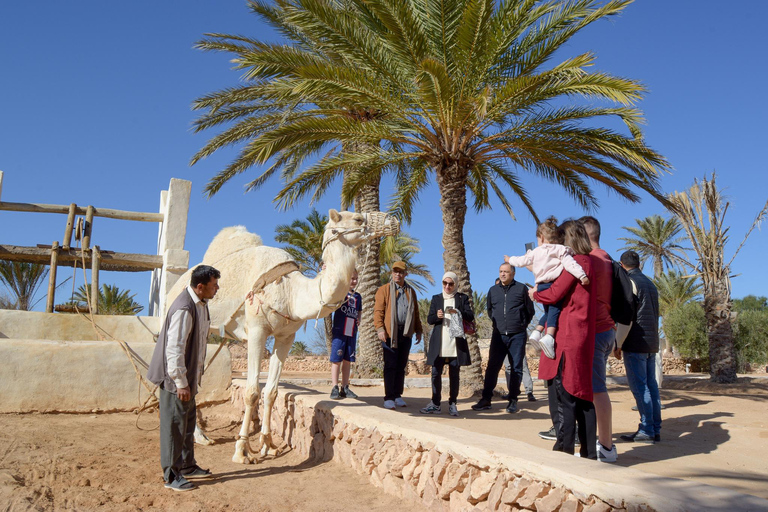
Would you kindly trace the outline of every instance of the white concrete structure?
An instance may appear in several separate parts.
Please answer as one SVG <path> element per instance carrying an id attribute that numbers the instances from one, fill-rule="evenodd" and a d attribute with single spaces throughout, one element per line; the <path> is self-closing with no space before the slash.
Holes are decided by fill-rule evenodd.
<path id="1" fill-rule="evenodd" d="M 189 252 L 184 249 L 191 188 L 191 182 L 172 178 L 167 191 L 162 191 L 160 201 L 160 211 L 164 216 L 163 222 L 159 224 L 158 237 L 158 249 L 157 254 L 163 257 L 163 268 L 152 271 L 149 298 L 149 314 L 153 316 L 164 317 L 166 309 L 168 294 L 181 275 L 189 268 Z"/>

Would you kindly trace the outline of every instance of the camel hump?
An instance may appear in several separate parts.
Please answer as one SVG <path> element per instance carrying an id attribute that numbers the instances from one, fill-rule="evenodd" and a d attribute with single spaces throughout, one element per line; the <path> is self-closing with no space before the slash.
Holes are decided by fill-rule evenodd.
<path id="1" fill-rule="evenodd" d="M 249 248 L 258 247 L 263 245 L 262 239 L 256 234 L 248 232 L 244 226 L 239 225 L 223 228 L 214 238 L 210 244 L 203 258 L 203 263 L 215 267 L 218 261 L 232 254 Z"/>

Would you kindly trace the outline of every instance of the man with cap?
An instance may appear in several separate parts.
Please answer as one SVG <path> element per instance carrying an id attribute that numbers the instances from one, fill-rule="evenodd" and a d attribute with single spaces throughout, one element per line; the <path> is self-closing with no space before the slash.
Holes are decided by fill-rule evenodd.
<path id="1" fill-rule="evenodd" d="M 391 281 L 378 289 L 375 296 L 374 313 L 374 325 L 382 345 L 384 361 L 383 377 L 385 390 L 384 408 L 391 409 L 408 405 L 402 398 L 406 369 L 413 336 L 416 336 L 416 344 L 420 343 L 423 331 L 420 319 L 416 294 L 412 287 L 406 282 L 407 270 L 404 262 L 398 261 L 392 265 Z"/>

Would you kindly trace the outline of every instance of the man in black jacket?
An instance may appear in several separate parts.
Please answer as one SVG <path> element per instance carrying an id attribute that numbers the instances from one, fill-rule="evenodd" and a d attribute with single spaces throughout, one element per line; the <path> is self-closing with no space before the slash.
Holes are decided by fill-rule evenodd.
<path id="1" fill-rule="evenodd" d="M 640 423 L 635 433 L 620 436 L 624 441 L 653 443 L 660 441 L 661 417 L 661 404 L 656 372 L 656 356 L 659 351 L 659 337 L 658 333 L 659 315 L 658 292 L 652 281 L 639 270 L 639 255 L 633 251 L 626 251 L 620 258 L 621 265 L 627 272 L 632 283 L 637 305 L 635 316 L 626 338 L 622 341 L 617 338 L 618 346 L 614 354 L 619 359 L 623 357 L 629 386 L 635 398 L 640 416 Z"/>
<path id="2" fill-rule="evenodd" d="M 499 283 L 490 288 L 487 297 L 488 316 L 492 321 L 493 330 L 489 351 L 489 358 L 485 376 L 482 397 L 477 404 L 472 406 L 473 411 L 491 409 L 491 400 L 504 359 L 508 356 L 512 369 L 509 381 L 509 392 L 507 412 L 514 413 L 518 410 L 517 404 L 523 372 L 523 362 L 525 355 L 527 328 L 534 314 L 534 306 L 528 295 L 528 287 L 514 280 L 515 269 L 506 262 L 499 267 Z"/>

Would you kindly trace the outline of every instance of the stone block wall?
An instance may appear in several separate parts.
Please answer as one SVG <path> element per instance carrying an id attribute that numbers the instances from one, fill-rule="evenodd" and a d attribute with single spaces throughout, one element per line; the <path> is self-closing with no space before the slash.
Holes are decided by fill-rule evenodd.
<path id="1" fill-rule="evenodd" d="M 430 510 L 446 512 L 469 511 L 506 511 L 528 510 L 540 512 L 600 512 L 627 510 L 629 505 L 622 502 L 603 500 L 594 495 L 585 494 L 500 464 L 493 465 L 467 455 L 439 448 L 435 443 L 418 440 L 406 435 L 382 431 L 375 427 L 363 427 L 335 416 L 333 408 L 318 404 L 313 407 L 306 405 L 293 394 L 288 393 L 278 396 L 272 423 L 273 431 L 282 437 L 285 443 L 309 458 L 324 461 L 332 460 L 350 467 L 362 475 L 367 476 L 372 484 L 405 501 L 418 503 Z M 649 506 L 641 510 L 653 511 Z"/>

